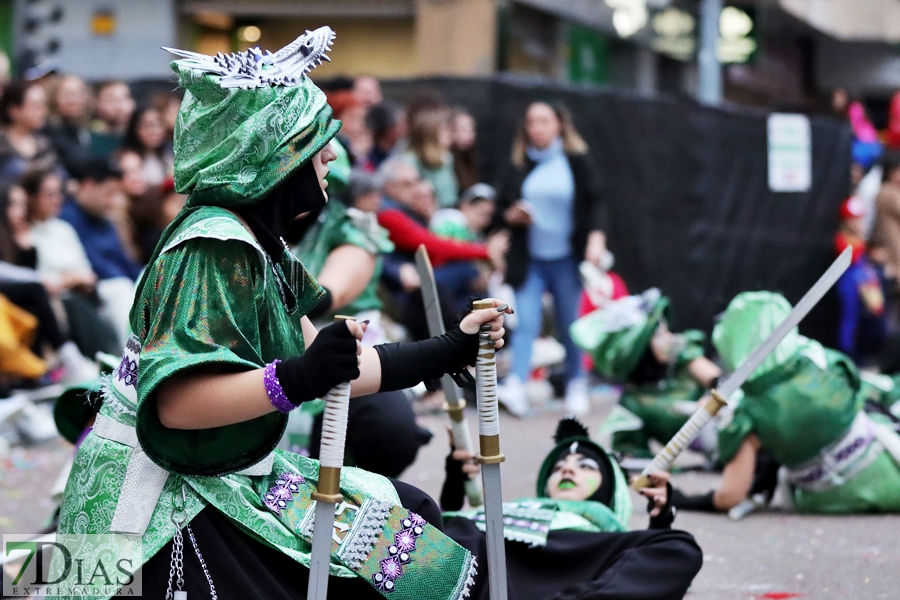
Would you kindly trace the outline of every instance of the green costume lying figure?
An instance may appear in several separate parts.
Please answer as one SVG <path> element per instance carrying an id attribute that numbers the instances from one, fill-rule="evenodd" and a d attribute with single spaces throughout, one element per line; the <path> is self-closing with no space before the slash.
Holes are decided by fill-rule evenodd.
<path id="1" fill-rule="evenodd" d="M 571 328 L 571 335 L 576 344 L 592 356 L 595 372 L 606 380 L 624 383 L 619 403 L 601 428 L 601 439 L 611 434 L 610 448 L 618 453 L 643 458 L 653 457 L 648 444 L 652 440 L 666 444 L 696 410 L 697 402 L 714 383 L 722 371 L 703 355 L 704 333 L 695 329 L 674 335 L 668 328 L 669 300 L 653 288 L 641 294 L 616 300 L 576 321 Z M 705 451 L 711 455 L 714 450 L 714 436 L 707 436 Z"/>
<path id="2" fill-rule="evenodd" d="M 104 386 L 103 403 L 91 430 L 78 448 L 63 500 L 57 538 L 66 542 L 73 558 L 95 566 L 99 557 L 121 557 L 123 548 L 140 541 L 139 567 L 145 596 L 160 598 L 179 588 L 195 597 L 245 598 L 293 599 L 306 594 L 313 508 L 311 496 L 319 480 L 319 462 L 274 448 L 284 433 L 289 411 L 342 383 L 352 382 L 351 396 L 402 389 L 475 363 L 480 327 L 501 348 L 504 307 L 473 311 L 445 335 L 420 342 L 360 348 L 366 323 L 339 322 L 317 331 L 306 315 L 322 298 L 322 289 L 286 247 L 282 237 L 296 215 L 321 208 L 327 200 L 325 177 L 336 152 L 328 144 L 339 129 L 324 95 L 305 74 L 322 60 L 335 35 L 327 26 L 307 33 L 274 55 L 255 50 L 215 58 L 182 51 L 172 66 L 186 92 L 175 127 L 175 188 L 189 195 L 186 205 L 163 235 L 138 286 L 131 317 L 132 332 L 119 364 Z M 330 598 L 460 599 L 470 593 L 476 558 L 423 516 L 431 500 L 418 489 L 359 469 L 342 469 L 329 584 Z M 400 532 L 416 543 L 399 557 L 391 549 Z M 117 591 L 107 587 L 93 596 L 106 599 Z M 83 534 L 113 534 L 96 543 Z"/>
<path id="3" fill-rule="evenodd" d="M 877 398 L 877 404 L 889 404 L 894 398 L 886 380 L 881 388 L 862 384 L 857 368 L 848 357 L 799 334 L 795 328 L 743 384 L 744 398 L 723 410 L 719 436 L 720 459 L 726 464 L 719 489 L 707 495 L 676 501 L 678 507 L 728 511 L 746 497 L 753 480 L 757 451 L 762 449 L 787 469 L 794 505 L 798 511 L 824 513 L 900 512 L 900 438 L 884 415 L 865 413 L 866 399 Z M 726 367 L 733 370 L 792 310 L 784 296 L 767 292 L 747 292 L 738 295 L 729 305 L 713 332 L 713 342 Z"/>
<path id="4" fill-rule="evenodd" d="M 587 430 L 574 418 L 560 420 L 554 439 L 555 445 L 543 462 L 537 476 L 537 497 L 503 504 L 504 530 L 510 600 L 538 599 L 619 600 L 642 599 L 673 600 L 682 598 L 702 563 L 702 553 L 690 533 L 670 529 L 675 515 L 671 506 L 667 473 L 653 473 L 652 487 L 642 490 L 651 515 L 649 530 L 628 531 L 632 508 L 629 487 L 615 459 L 589 438 Z M 479 556 L 485 542 L 485 525 L 483 509 L 444 513 L 444 532 Z M 475 476 L 478 468 L 461 462 L 470 457 L 456 450 L 447 460 L 447 477 L 441 497 L 443 509 L 458 509 L 463 505 L 465 476 Z"/>

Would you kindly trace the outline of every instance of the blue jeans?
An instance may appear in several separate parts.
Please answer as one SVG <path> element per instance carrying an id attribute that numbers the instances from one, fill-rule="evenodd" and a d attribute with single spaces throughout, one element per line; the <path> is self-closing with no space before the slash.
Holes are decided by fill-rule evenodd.
<path id="1" fill-rule="evenodd" d="M 566 350 L 565 364 L 567 381 L 583 375 L 583 368 L 580 350 L 573 342 L 569 333 L 570 327 L 577 317 L 578 303 L 582 288 L 578 275 L 576 261 L 572 256 L 555 260 L 530 260 L 526 279 L 522 286 L 516 289 L 516 308 L 519 319 L 511 344 L 513 355 L 512 374 L 518 376 L 523 383 L 529 378 L 533 343 L 541 332 L 543 311 L 542 298 L 546 290 L 553 296 L 557 333 Z"/>

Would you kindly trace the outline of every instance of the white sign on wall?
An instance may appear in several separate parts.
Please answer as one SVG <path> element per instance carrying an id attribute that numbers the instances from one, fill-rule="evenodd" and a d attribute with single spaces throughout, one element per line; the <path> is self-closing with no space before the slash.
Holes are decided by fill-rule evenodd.
<path id="1" fill-rule="evenodd" d="M 768 139 L 768 179 L 771 192 L 808 192 L 812 182 L 812 154 L 810 121 L 805 115 L 797 114 L 774 113 L 769 116 L 767 125 Z"/>

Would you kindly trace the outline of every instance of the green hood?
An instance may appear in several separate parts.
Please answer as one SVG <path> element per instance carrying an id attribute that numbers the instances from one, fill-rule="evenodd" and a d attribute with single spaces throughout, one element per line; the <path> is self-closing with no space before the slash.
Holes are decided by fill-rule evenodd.
<path id="1" fill-rule="evenodd" d="M 642 294 L 619 299 L 577 320 L 570 329 L 571 338 L 580 348 L 589 353 L 594 362 L 594 370 L 607 379 L 623 381 L 633 372 L 647 348 L 660 320 L 669 316 L 669 299 L 660 295 L 659 290 L 652 288 Z"/>
<path id="2" fill-rule="evenodd" d="M 209 205 L 232 207 L 254 204 L 322 149 L 340 130 L 340 122 L 333 119 L 324 94 L 307 76 L 293 86 L 266 86 L 249 89 L 219 87 L 219 77 L 190 66 L 189 61 L 177 60 L 171 64 L 186 92 L 177 120 L 174 134 L 175 184 L 178 192 L 190 195 L 186 206 Z"/>
<path id="3" fill-rule="evenodd" d="M 562 428 L 557 429 L 557 443 L 545 458 L 541 465 L 538 475 L 535 495 L 539 498 L 547 498 L 547 484 L 555 464 L 563 454 L 567 454 L 569 448 L 573 442 L 590 447 L 600 455 L 608 458 L 614 475 L 614 489 L 610 508 L 621 525 L 627 530 L 632 513 L 632 504 L 626 479 L 614 456 L 590 439 L 586 430 L 579 423 L 579 427 L 570 427 L 571 434 L 563 435 L 558 435 Z M 565 419 L 564 422 L 573 420 Z"/>
<path id="4" fill-rule="evenodd" d="M 792 309 L 790 303 L 780 294 L 762 291 L 741 293 L 733 299 L 714 328 L 712 338 L 713 343 L 727 370 L 735 370 L 758 345 L 768 337 L 786 317 Z M 818 343 L 799 334 L 798 329 L 794 327 L 761 364 L 748 379 L 749 382 L 784 365 L 802 351 L 812 346 L 820 347 Z"/>

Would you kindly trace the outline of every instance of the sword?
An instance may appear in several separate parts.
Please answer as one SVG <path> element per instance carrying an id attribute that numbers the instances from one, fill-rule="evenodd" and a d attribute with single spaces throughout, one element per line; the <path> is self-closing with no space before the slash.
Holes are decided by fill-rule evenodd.
<path id="1" fill-rule="evenodd" d="M 476 459 L 482 466 L 482 479 L 485 501 L 484 509 L 486 525 L 486 538 L 490 600 L 507 600 L 507 581 L 500 465 L 506 458 L 500 451 L 499 420 L 499 402 L 497 394 L 497 377 L 494 345 L 489 338 L 489 333 L 483 332 L 481 336 L 476 366 L 477 402 L 479 421 L 480 452 Z M 473 308 L 477 310 L 494 308 L 492 302 L 481 300 L 473 303 Z"/>
<path id="2" fill-rule="evenodd" d="M 744 361 L 727 379 L 711 391 L 710 398 L 703 407 L 697 410 L 635 480 L 632 484 L 632 488 L 637 491 L 649 487 L 649 473 L 668 470 L 678 455 L 698 436 L 700 431 L 727 403 L 727 399 L 739 388 L 791 330 L 804 318 L 841 276 L 851 264 L 852 248 L 846 248 L 819 279 L 807 292 L 783 321 Z"/>
<path id="3" fill-rule="evenodd" d="M 415 255 L 416 265 L 421 283 L 421 291 L 430 336 L 436 337 L 445 333 L 441 308 L 439 303 L 433 269 L 427 250 L 424 245 L 420 245 Z M 456 448 L 474 456 L 474 446 L 464 411 L 467 402 L 459 396 L 458 388 L 450 375 L 446 374 L 440 379 L 446 402 L 444 409 L 450 418 L 452 434 Z M 470 506 L 477 507 L 483 504 L 482 491 L 475 480 L 467 478 L 465 482 L 465 490 Z"/>
<path id="4" fill-rule="evenodd" d="M 316 491 L 311 494 L 312 499 L 316 501 L 315 508 L 307 600 L 326 600 L 327 594 L 334 521 L 335 505 L 343 500 L 340 490 L 340 477 L 344 454 L 349 406 L 350 382 L 344 382 L 332 388 L 324 398 L 325 404 L 323 419 L 319 460 L 319 473 Z M 336 316 L 335 320 L 352 320 L 351 317 Z"/>

